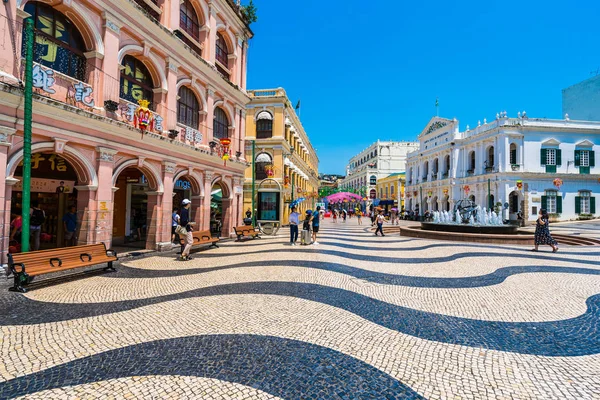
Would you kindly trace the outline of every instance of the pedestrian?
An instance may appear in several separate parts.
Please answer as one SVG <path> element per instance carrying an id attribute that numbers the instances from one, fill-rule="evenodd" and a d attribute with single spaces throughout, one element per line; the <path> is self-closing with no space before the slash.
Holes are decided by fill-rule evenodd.
<path id="1" fill-rule="evenodd" d="M 556 241 L 552 237 L 549 230 L 549 217 L 546 209 L 540 209 L 536 223 L 536 228 L 534 237 L 534 241 L 535 247 L 531 251 L 537 252 L 540 244 L 545 245 L 549 245 L 553 248 L 553 253 L 556 253 L 559 249 Z"/>
<path id="2" fill-rule="evenodd" d="M 185 240 L 185 243 L 180 256 L 180 261 L 187 261 L 192 259 L 189 255 L 193 242 L 192 228 L 190 224 L 191 220 L 190 211 L 190 207 L 191 201 L 188 199 L 184 199 L 182 202 L 182 208 L 180 214 L 179 224 L 176 231 L 180 236 L 184 236 Z"/>
<path id="3" fill-rule="evenodd" d="M 332 212 L 333 223 L 337 223 L 337 211 L 335 208 Z"/>
<path id="4" fill-rule="evenodd" d="M 71 206 L 68 213 L 65 214 L 62 219 L 65 231 L 64 239 L 65 243 L 64 246 L 67 247 L 71 246 L 75 246 L 77 241 L 76 238 L 77 217 L 76 210 L 76 206 Z"/>
<path id="5" fill-rule="evenodd" d="M 342 211 L 342 218 L 344 223 L 346 222 L 347 216 L 347 212 L 344 208 Z"/>
<path id="6" fill-rule="evenodd" d="M 320 206 L 317 206 L 316 212 L 315 213 L 317 217 L 315 219 L 314 214 L 312 219 L 311 217 L 312 227 L 312 244 L 316 245 L 320 244 L 317 241 L 317 234 L 319 231 L 320 221 L 318 216 L 320 212 Z"/>
<path id="7" fill-rule="evenodd" d="M 370 212 L 371 226 L 374 226 L 375 224 L 376 216 L 375 212 L 373 208 L 371 208 Z"/>
<path id="8" fill-rule="evenodd" d="M 30 231 L 33 237 L 33 251 L 39 250 L 40 246 L 40 237 L 42 225 L 45 222 L 46 218 L 45 212 L 39 207 L 39 203 L 36 199 L 31 202 L 30 217 Z"/>
<path id="9" fill-rule="evenodd" d="M 294 205 L 291 209 L 291 212 L 289 216 L 290 232 L 290 243 L 292 246 L 296 246 L 296 242 L 298 238 L 298 230 L 299 218 L 300 214 L 296 212 L 296 208 Z"/>
<path id="10" fill-rule="evenodd" d="M 303 220 L 303 228 L 301 236 L 301 244 L 303 245 L 307 245 L 311 244 L 311 232 L 310 234 L 311 224 L 312 214 L 311 210 L 306 210 L 304 222 Z"/>
<path id="11" fill-rule="evenodd" d="M 20 211 L 13 213 L 12 215 L 12 219 L 10 225 L 11 229 L 10 240 L 15 240 L 15 236 L 17 236 L 17 242 L 18 240 L 19 242 L 22 229 L 22 216 Z"/>
<path id="12" fill-rule="evenodd" d="M 377 233 L 380 232 L 382 237 L 385 236 L 382 228 L 385 218 L 383 212 L 383 210 L 380 210 L 379 213 L 376 218 L 377 226 L 377 230 L 376 228 L 375 234 L 377 237 Z"/>
<path id="13" fill-rule="evenodd" d="M 358 224 L 358 225 L 362 225 L 362 212 L 359 210 L 357 210 L 356 213 Z"/>
<path id="14" fill-rule="evenodd" d="M 172 216 L 172 233 L 171 240 L 173 244 L 179 244 L 180 240 L 179 236 L 176 231 L 178 224 L 179 226 L 180 217 L 178 213 L 179 211 L 178 207 L 174 207 L 173 209 Z"/>

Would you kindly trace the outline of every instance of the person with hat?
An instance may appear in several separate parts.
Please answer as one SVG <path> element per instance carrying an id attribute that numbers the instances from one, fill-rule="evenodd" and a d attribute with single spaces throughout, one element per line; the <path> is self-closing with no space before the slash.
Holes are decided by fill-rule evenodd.
<path id="1" fill-rule="evenodd" d="M 189 255 L 193 242 L 192 228 L 190 225 L 190 207 L 191 201 L 188 199 L 184 199 L 182 202 L 182 208 L 180 211 L 179 225 L 177 229 L 177 233 L 185 238 L 185 242 L 184 247 L 181 253 L 180 260 L 183 261 L 191 260 L 191 257 Z"/>

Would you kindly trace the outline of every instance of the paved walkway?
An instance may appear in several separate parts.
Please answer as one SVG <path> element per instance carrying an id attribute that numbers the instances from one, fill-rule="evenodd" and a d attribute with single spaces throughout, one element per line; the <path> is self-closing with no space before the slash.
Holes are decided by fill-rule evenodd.
<path id="1" fill-rule="evenodd" d="M 197 253 L 192 261 L 180 262 L 161 254 L 125 261 L 116 273 L 102 273 L 31 291 L 25 295 L 7 292 L 8 283 L 1 285 L 0 398 L 113 398 L 289 399 L 476 398 L 599 399 L 600 391 L 600 249 L 563 246 L 558 254 L 494 245 L 437 242 L 394 236 L 378 237 L 352 219 L 347 224 L 324 222 L 318 245 L 293 247 L 286 243 L 287 228 L 280 236 L 242 242 L 226 242 L 218 249 Z"/>

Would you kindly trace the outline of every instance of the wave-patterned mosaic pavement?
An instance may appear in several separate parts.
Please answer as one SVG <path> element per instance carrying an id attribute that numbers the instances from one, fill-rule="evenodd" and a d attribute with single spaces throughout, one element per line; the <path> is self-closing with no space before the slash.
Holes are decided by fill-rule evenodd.
<path id="1" fill-rule="evenodd" d="M 1 288 L 0 337 L 0 398 L 94 398 L 309 399 L 478 398 L 599 399 L 600 391 L 600 248 L 562 247 L 560 253 L 529 253 L 527 248 L 473 244 L 440 243 L 388 235 L 382 238 L 350 221 L 345 224 L 324 224 L 317 246 L 289 246 L 284 235 L 237 243 L 223 243 L 219 249 L 199 252 L 191 262 L 177 262 L 172 255 L 158 255 L 126 262 L 114 273 L 92 274 L 56 285 L 41 287 L 24 295 L 7 292 L 8 283 Z"/>

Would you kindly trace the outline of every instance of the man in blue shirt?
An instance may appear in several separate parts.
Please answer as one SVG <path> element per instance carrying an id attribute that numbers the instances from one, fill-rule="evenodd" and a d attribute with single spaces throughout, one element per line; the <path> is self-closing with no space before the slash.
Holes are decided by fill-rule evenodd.
<path id="1" fill-rule="evenodd" d="M 290 243 L 292 246 L 296 246 L 296 242 L 298 238 L 299 213 L 296 212 L 296 208 L 295 206 L 291 208 L 291 212 L 289 216 L 290 232 Z"/>
<path id="2" fill-rule="evenodd" d="M 317 245 L 318 245 L 317 238 L 317 234 L 319 230 L 320 220 L 320 206 L 317 206 L 316 211 L 313 215 L 312 220 L 312 244 Z"/>
<path id="3" fill-rule="evenodd" d="M 74 246 L 76 243 L 76 235 L 75 235 L 77 224 L 77 219 L 76 208 L 75 206 L 71 206 L 68 213 L 65 214 L 62 219 L 65 231 L 65 235 L 64 237 L 65 243 L 65 247 L 70 246 Z"/>

